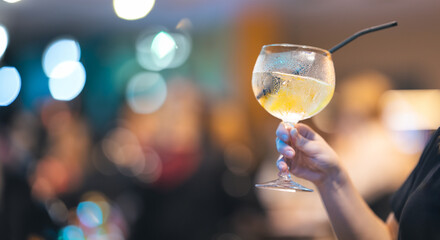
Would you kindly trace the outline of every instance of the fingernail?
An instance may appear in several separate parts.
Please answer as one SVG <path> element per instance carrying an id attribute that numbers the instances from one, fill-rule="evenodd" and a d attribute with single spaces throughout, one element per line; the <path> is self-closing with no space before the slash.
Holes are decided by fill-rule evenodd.
<path id="1" fill-rule="evenodd" d="M 280 171 L 286 171 L 284 170 L 288 169 L 287 164 L 284 162 L 279 162 L 277 166 L 278 167 Z"/>
<path id="2" fill-rule="evenodd" d="M 290 133 L 291 133 L 291 136 L 295 136 L 295 135 L 297 132 L 296 128 L 293 128 Z"/>
<path id="3" fill-rule="evenodd" d="M 282 136 L 282 140 L 286 142 L 290 139 L 289 138 L 288 135 L 284 134 Z"/>
<path id="4" fill-rule="evenodd" d="M 290 150 L 286 152 L 286 157 L 291 158 L 295 155 L 294 154 L 292 150 L 291 152 Z"/>

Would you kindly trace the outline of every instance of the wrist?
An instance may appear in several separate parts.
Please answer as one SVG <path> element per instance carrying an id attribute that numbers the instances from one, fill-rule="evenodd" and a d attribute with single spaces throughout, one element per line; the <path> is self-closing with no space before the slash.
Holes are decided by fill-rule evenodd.
<path id="1" fill-rule="evenodd" d="M 341 187 L 345 185 L 349 180 L 348 175 L 345 170 L 340 166 L 335 166 L 324 177 L 317 182 L 315 182 L 315 184 L 320 192 L 321 192 L 326 189 L 328 190 L 331 189 L 336 189 Z"/>

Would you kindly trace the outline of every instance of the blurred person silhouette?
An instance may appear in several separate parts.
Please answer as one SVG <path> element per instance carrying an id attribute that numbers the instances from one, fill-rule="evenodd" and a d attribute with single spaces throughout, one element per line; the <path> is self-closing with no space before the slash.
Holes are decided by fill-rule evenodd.
<path id="1" fill-rule="evenodd" d="M 33 156 L 37 148 L 38 136 L 36 132 L 39 128 L 38 122 L 32 114 L 22 111 L 18 112 L 15 105 L 1 109 L 0 114 L 0 233 L 1 239 L 15 240 L 30 239 L 57 239 L 57 227 L 51 220 L 43 204 L 32 197 L 31 193 L 31 189 L 27 181 L 27 169 L 33 160 Z"/>
<path id="2" fill-rule="evenodd" d="M 263 219 L 258 203 L 251 189 L 249 177 L 230 174 L 224 160 L 224 153 L 209 134 L 220 129 L 209 131 L 211 117 L 208 113 L 208 104 L 207 99 L 196 85 L 187 79 L 177 78 L 168 81 L 167 99 L 157 111 L 147 114 L 140 114 L 127 107 L 123 109 L 122 120 L 117 128 L 103 144 L 104 151 L 111 161 L 124 168 L 137 179 L 138 184 L 132 190 L 140 195 L 142 205 L 139 209 L 137 220 L 131 228 L 130 239 L 220 239 L 226 236 L 233 236 L 245 239 L 256 239 L 263 234 L 259 220 Z M 214 113 L 214 122 L 219 113 Z"/>
<path id="3" fill-rule="evenodd" d="M 440 178 L 439 172 L 440 162 L 440 128 L 433 134 L 430 140 L 426 145 L 418 163 L 409 176 L 391 198 L 391 211 L 385 221 L 378 217 L 367 204 L 362 196 L 375 195 L 374 191 L 384 194 L 394 189 L 401 180 L 401 176 L 408 170 L 409 163 L 397 158 L 401 155 L 391 156 L 391 151 L 387 151 L 384 155 L 376 149 L 382 149 L 382 144 L 389 146 L 385 135 L 372 132 L 376 123 L 369 120 L 371 113 L 367 100 L 361 101 L 363 93 L 374 95 L 380 84 L 373 88 L 368 81 L 370 77 L 364 79 L 360 78 L 358 83 L 350 83 L 343 91 L 347 93 L 348 102 L 344 110 L 352 110 L 341 114 L 349 119 L 341 129 L 341 137 L 346 136 L 344 142 L 348 144 L 341 151 L 343 155 L 339 156 L 336 152 L 320 135 L 305 124 L 296 124 L 294 129 L 286 129 L 281 123 L 277 130 L 277 149 L 285 157 L 276 164 L 281 171 L 290 171 L 296 176 L 309 180 L 315 184 L 332 225 L 338 239 L 440 239 L 440 232 L 438 227 L 440 223 L 440 200 L 438 202 Z M 354 165 L 361 161 L 366 161 L 373 166 Z M 351 84 L 360 84 L 356 88 L 363 91 L 353 91 Z M 367 109 L 356 109 L 356 101 Z M 360 127 L 353 131 L 358 124 L 367 124 L 366 128 Z M 350 141 L 360 140 L 355 147 Z M 355 117 L 360 119 L 353 122 L 349 117 Z M 361 114 L 354 116 L 350 114 L 356 111 Z M 357 187 L 363 190 L 360 193 Z M 371 100 L 378 99 L 367 97 Z"/>
<path id="4" fill-rule="evenodd" d="M 48 100 L 41 106 L 40 115 L 44 130 L 46 134 L 46 145 L 44 148 L 41 159 L 37 161 L 34 171 L 30 178 L 32 189 L 32 194 L 37 198 L 43 201 L 49 200 L 57 197 L 61 195 L 74 192 L 80 188 L 83 182 L 84 175 L 87 170 L 87 161 L 89 153 L 90 143 L 90 139 L 88 129 L 85 123 L 77 113 L 65 102 L 52 100 Z"/>

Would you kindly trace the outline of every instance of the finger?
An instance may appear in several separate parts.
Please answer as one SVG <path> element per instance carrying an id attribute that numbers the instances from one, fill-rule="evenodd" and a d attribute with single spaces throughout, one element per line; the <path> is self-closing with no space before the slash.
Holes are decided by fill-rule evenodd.
<path id="1" fill-rule="evenodd" d="M 277 151 L 285 157 L 289 158 L 293 158 L 295 153 L 294 149 L 283 141 L 278 138 L 276 140 Z"/>
<path id="2" fill-rule="evenodd" d="M 306 145 L 310 140 L 310 139 L 303 137 L 299 132 L 298 128 L 295 128 L 291 130 L 290 135 L 291 133 L 292 144 L 296 147 L 302 150 L 303 150 Z"/>
<path id="3" fill-rule="evenodd" d="M 281 156 L 280 156 L 277 161 L 277 166 L 280 172 L 288 172 L 289 170 L 289 168 L 286 162 L 285 162 L 283 157 Z"/>
<path id="4" fill-rule="evenodd" d="M 288 129 L 286 129 L 283 123 L 280 123 L 276 131 L 276 135 L 277 137 L 285 142 L 288 142 L 289 140 L 289 133 Z"/>
<path id="5" fill-rule="evenodd" d="M 307 125 L 300 123 L 299 123 L 295 125 L 295 127 L 300 135 L 305 138 L 310 140 L 314 140 L 315 138 L 318 134 L 311 128 Z M 293 128 L 291 131 L 292 132 Z"/>

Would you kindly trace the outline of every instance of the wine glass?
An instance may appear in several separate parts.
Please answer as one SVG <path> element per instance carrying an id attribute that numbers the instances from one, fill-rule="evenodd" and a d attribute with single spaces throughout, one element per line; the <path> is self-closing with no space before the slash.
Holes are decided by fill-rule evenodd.
<path id="1" fill-rule="evenodd" d="M 253 91 L 259 103 L 272 115 L 282 120 L 286 127 L 292 127 L 301 120 L 309 118 L 321 111 L 330 101 L 333 95 L 335 86 L 335 75 L 333 63 L 331 55 L 329 51 L 319 48 L 301 45 L 285 44 L 273 44 L 263 46 L 253 70 L 252 85 Z M 305 187 L 293 181 L 289 172 L 290 171 L 278 173 L 278 179 L 268 182 L 254 185 L 261 188 L 293 192 L 300 191 L 310 192 L 314 190 Z"/>

